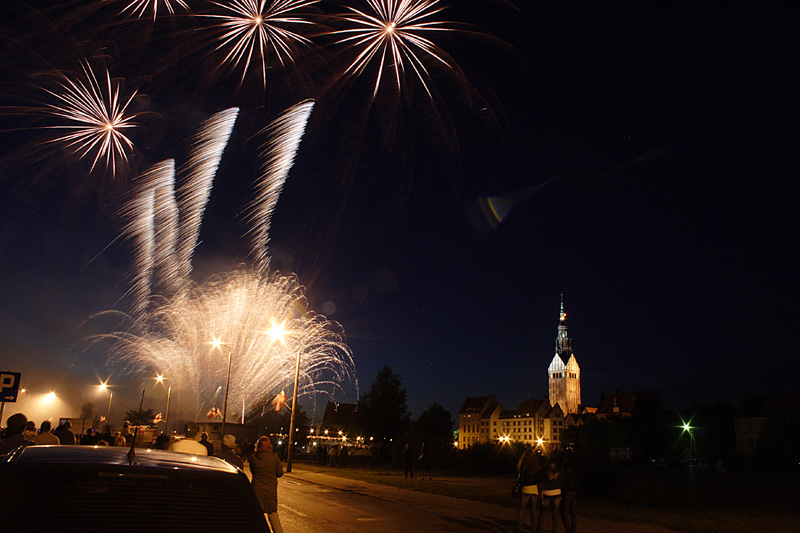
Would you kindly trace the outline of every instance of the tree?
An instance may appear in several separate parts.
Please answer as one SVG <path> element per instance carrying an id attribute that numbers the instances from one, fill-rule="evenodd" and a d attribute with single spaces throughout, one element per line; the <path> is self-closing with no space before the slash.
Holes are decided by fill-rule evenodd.
<path id="1" fill-rule="evenodd" d="M 432 403 L 428 407 L 418 418 L 418 428 L 421 435 L 425 442 L 440 444 L 444 444 L 452 446 L 453 438 L 453 420 L 450 412 L 437 403 Z"/>
<path id="2" fill-rule="evenodd" d="M 135 426 L 148 426 L 152 424 L 155 414 L 152 408 L 147 409 L 135 410 L 130 410 L 125 413 L 122 420 L 126 420 Z"/>
<path id="3" fill-rule="evenodd" d="M 448 466 L 452 455 L 454 438 L 453 431 L 453 420 L 450 412 L 437 403 L 432 403 L 419 417 L 415 424 L 418 435 L 425 444 L 430 459 L 435 467 Z"/>
<path id="4" fill-rule="evenodd" d="M 376 379 L 369 390 L 359 399 L 357 415 L 360 426 L 366 435 L 372 436 L 378 442 L 379 448 L 378 453 L 380 457 L 385 458 L 381 453 L 386 450 L 383 443 L 395 439 L 404 432 L 409 423 L 410 418 L 407 405 L 407 391 L 402 385 L 402 378 L 398 375 L 393 373 L 389 366 L 385 366 L 377 375 Z"/>
<path id="5" fill-rule="evenodd" d="M 88 402 L 81 405 L 81 411 L 80 418 L 85 419 L 92 419 L 95 413 L 94 412 L 95 408 L 94 403 Z"/>

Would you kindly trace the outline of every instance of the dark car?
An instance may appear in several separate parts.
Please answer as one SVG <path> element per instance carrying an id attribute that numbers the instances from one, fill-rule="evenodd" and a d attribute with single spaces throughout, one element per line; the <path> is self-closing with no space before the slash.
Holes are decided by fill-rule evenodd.
<path id="1" fill-rule="evenodd" d="M 157 531 L 269 532 L 266 520 L 246 475 L 221 459 L 140 448 L 135 449 L 135 456 L 128 456 L 129 448 L 101 446 L 31 446 L 15 450 L 0 463 L 0 531 L 42 530 L 67 531 Z"/>

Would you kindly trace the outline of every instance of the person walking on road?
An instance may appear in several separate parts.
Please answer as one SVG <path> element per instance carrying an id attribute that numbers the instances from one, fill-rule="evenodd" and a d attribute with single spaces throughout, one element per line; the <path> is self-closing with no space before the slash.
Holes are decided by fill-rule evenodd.
<path id="1" fill-rule="evenodd" d="M 224 460 L 240 470 L 244 470 L 244 463 L 240 456 L 236 454 L 236 439 L 234 435 L 223 435 L 221 451 L 214 456 Z"/>
<path id="2" fill-rule="evenodd" d="M 248 459 L 252 476 L 252 485 L 263 511 L 267 516 L 270 525 L 274 533 L 284 533 L 277 510 L 277 479 L 283 475 L 283 469 L 279 457 L 273 451 L 272 443 L 267 436 L 260 436 L 257 442 L 255 451 Z"/>
<path id="3" fill-rule="evenodd" d="M 425 478 L 425 472 L 427 471 L 429 480 L 432 479 L 430 470 L 431 466 L 431 460 L 429 452 L 426 448 L 425 443 L 422 443 L 417 461 L 422 475 L 422 480 L 426 479 Z"/>
<path id="4" fill-rule="evenodd" d="M 538 491 L 537 485 L 542 467 L 538 456 L 532 447 L 528 446 L 523 453 L 518 462 L 517 468 L 521 485 L 521 494 L 516 523 L 515 533 L 521 533 L 523 518 L 526 512 L 529 512 L 530 518 L 531 530 L 534 531 L 536 526 L 535 513 L 537 507 Z"/>
<path id="5" fill-rule="evenodd" d="M 403 461 L 405 477 L 413 479 L 413 453 L 410 447 L 410 443 L 406 443 L 404 449 L 402 453 L 402 461 Z"/>

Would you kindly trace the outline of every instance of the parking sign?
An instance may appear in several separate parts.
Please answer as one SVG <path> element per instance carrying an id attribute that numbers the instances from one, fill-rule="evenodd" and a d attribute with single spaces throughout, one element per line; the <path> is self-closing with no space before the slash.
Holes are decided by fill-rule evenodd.
<path id="1" fill-rule="evenodd" d="M 16 402 L 19 388 L 21 373 L 4 371 L 0 373 L 0 401 L 13 403 Z"/>

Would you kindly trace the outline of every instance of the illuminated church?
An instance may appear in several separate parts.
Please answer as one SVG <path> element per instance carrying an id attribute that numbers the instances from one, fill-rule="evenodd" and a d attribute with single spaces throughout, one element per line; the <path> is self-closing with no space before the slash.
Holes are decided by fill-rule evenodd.
<path id="1" fill-rule="evenodd" d="M 549 394 L 541 399 L 532 398 L 523 402 L 517 409 L 510 410 L 504 409 L 493 395 L 467 398 L 459 411 L 459 438 L 456 446 L 463 449 L 475 444 L 494 441 L 519 442 L 533 445 L 560 446 L 560 433 L 567 428 L 581 423 L 585 413 L 593 413 L 596 409 L 581 406 L 580 369 L 573 353 L 567 327 L 562 294 L 555 354 L 548 368 Z"/>
<path id="2" fill-rule="evenodd" d="M 561 299 L 561 308 L 558 329 L 555 346 L 555 354 L 548 368 L 549 392 L 550 405 L 554 407 L 558 404 L 565 414 L 579 414 L 581 405 L 580 368 L 573 352 L 567 329 L 566 320 L 567 315 L 564 310 L 563 293 Z"/>

